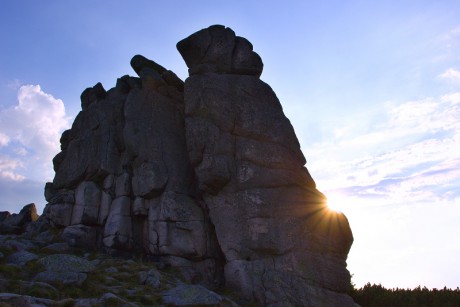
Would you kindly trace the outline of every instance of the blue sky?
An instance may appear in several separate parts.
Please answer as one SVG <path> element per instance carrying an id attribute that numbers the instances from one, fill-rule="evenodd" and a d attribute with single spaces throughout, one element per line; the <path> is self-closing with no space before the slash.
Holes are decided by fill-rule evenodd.
<path id="1" fill-rule="evenodd" d="M 35 202 L 41 212 L 45 204 L 43 193 L 44 183 L 54 177 L 51 160 L 59 150 L 59 135 L 70 126 L 80 107 L 79 97 L 83 90 L 100 82 L 108 89 L 114 86 L 117 78 L 127 74 L 135 75 L 128 63 L 133 55 L 141 54 L 176 72 L 184 80 L 188 69 L 174 46 L 178 41 L 196 31 L 214 24 L 224 24 L 251 41 L 264 62 L 264 71 L 261 78 L 274 89 L 294 127 L 307 160 L 307 166 L 320 188 L 349 218 L 355 239 L 348 261 L 354 282 L 360 286 L 369 281 L 389 287 L 414 287 L 420 284 L 430 287 L 460 287 L 460 241 L 456 238 L 460 230 L 460 72 L 460 2 L 455 1 L 254 1 L 39 1 L 4 0 L 0 5 L 0 210 L 18 211 L 24 204 Z"/>

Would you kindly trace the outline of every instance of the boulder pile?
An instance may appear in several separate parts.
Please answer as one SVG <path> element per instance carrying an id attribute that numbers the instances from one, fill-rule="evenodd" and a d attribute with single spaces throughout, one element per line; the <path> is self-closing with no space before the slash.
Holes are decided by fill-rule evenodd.
<path id="1" fill-rule="evenodd" d="M 350 286 L 350 275 L 346 268 L 346 260 L 353 238 L 345 215 L 327 209 L 324 195 L 316 189 L 315 183 L 305 166 L 306 162 L 293 129 L 272 89 L 259 79 L 264 65 L 250 42 L 223 26 L 212 26 L 195 33 L 179 42 L 177 47 L 189 69 L 190 76 L 183 82 L 171 71 L 140 55 L 133 57 L 131 64 L 138 77 L 124 76 L 118 79 L 115 87 L 106 91 L 100 83 L 84 91 L 81 96 L 82 111 L 77 116 L 71 129 L 64 132 L 61 138 L 61 151 L 53 160 L 56 175 L 52 183 L 46 184 L 45 195 L 48 202 L 42 219 L 62 232 L 62 236 L 70 246 L 90 248 L 115 253 L 137 253 L 149 255 L 162 263 L 179 268 L 188 281 L 214 289 L 224 285 L 240 293 L 242 297 L 269 306 L 353 306 L 353 300 L 346 294 Z"/>

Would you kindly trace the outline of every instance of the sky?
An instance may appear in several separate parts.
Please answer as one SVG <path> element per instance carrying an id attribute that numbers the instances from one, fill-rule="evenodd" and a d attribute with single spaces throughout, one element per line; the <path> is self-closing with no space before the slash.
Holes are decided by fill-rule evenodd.
<path id="1" fill-rule="evenodd" d="M 348 267 L 358 288 L 369 282 L 389 287 L 412 288 L 418 286 L 455 288 L 460 286 L 460 222 L 460 2 L 455 0 L 341 1 L 250 1 L 177 1 L 1 0 L 0 5 L 0 211 L 18 212 L 25 204 L 35 202 L 40 214 L 46 203 L 43 194 L 44 184 L 54 178 L 51 160 L 59 151 L 59 138 L 81 109 L 79 96 L 83 90 L 100 82 L 107 90 L 115 86 L 116 79 L 126 74 L 135 75 L 128 62 L 136 54 L 142 54 L 174 72 L 184 80 L 187 76 L 187 67 L 175 47 L 178 41 L 199 30 L 214 24 L 223 24 L 250 41 L 265 64 L 261 78 L 273 88 L 294 128 L 308 162 L 307 166 L 319 189 L 328 196 L 330 204 L 347 215 L 354 235 L 354 242 L 348 258 Z"/>

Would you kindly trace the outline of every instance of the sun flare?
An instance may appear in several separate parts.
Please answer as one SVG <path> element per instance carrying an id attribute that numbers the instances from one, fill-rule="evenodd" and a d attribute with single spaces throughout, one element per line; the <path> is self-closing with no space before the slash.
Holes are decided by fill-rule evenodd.
<path id="1" fill-rule="evenodd" d="M 340 196 L 340 195 L 329 194 L 328 196 L 327 194 L 327 205 L 330 210 L 337 212 L 344 213 L 345 210 L 346 212 L 346 207 L 347 207 L 345 198 L 341 197 Z"/>

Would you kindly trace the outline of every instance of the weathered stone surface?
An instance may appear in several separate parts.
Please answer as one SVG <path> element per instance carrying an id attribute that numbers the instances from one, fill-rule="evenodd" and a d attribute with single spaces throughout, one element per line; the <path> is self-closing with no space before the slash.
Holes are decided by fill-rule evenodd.
<path id="1" fill-rule="evenodd" d="M 131 200 L 126 196 L 121 196 L 113 201 L 110 213 L 105 224 L 104 237 L 103 241 L 105 246 L 113 248 L 125 249 L 129 249 L 131 245 L 132 235 L 131 203 Z"/>
<path id="2" fill-rule="evenodd" d="M 35 277 L 35 281 L 45 282 L 57 286 L 67 285 L 70 286 L 81 286 L 87 278 L 87 273 L 93 271 L 95 268 L 95 264 L 83 258 L 72 255 L 64 254 L 55 254 L 40 259 L 36 262 L 44 267 L 45 271 L 38 273 Z"/>
<path id="3" fill-rule="evenodd" d="M 72 218 L 72 214 L 74 205 L 73 203 L 55 203 L 57 204 L 52 204 L 48 206 L 47 211 L 48 209 L 48 217 L 56 227 L 61 227 L 59 226 L 65 227 L 71 225 Z"/>
<path id="4" fill-rule="evenodd" d="M 88 226 L 79 224 L 80 225 L 74 225 L 66 227 L 63 231 L 62 235 L 62 239 L 66 241 L 71 247 L 81 247 L 85 248 L 92 249 L 96 248 L 99 244 L 99 240 L 98 229 L 97 227 Z"/>
<path id="5" fill-rule="evenodd" d="M 329 211 L 326 207 L 325 198 L 315 187 L 315 183 L 304 166 L 305 160 L 290 122 L 284 115 L 280 103 L 270 87 L 255 76 L 251 76 L 226 69 L 230 58 L 222 49 L 232 50 L 230 32 L 211 27 L 194 34 L 178 44 L 178 48 L 190 68 L 190 76 L 185 83 L 185 125 L 187 145 L 198 182 L 198 186 L 208 209 L 211 220 L 215 227 L 217 238 L 227 261 L 225 275 L 227 284 L 265 305 L 288 304 L 312 306 L 320 305 L 322 301 L 345 306 L 354 303 L 344 293 L 348 290 L 350 278 L 345 261 L 352 242 L 352 235 L 346 219 L 343 215 Z M 222 63 L 222 67 L 210 70 L 201 68 L 213 62 Z M 269 285 L 267 276 L 271 276 L 280 283 Z M 309 290 L 309 295 L 304 295 L 304 288 Z"/>
<path id="6" fill-rule="evenodd" d="M 82 109 L 70 130 L 64 132 L 61 138 L 61 152 L 53 159 L 56 175 L 52 183 L 46 184 L 45 193 L 48 203 L 44 216 L 54 227 L 63 228 L 62 237 L 72 247 L 102 248 L 113 253 L 147 253 L 164 264 L 179 268 L 186 280 L 216 288 L 224 283 L 249 299 L 266 306 L 303 305 L 353 306 L 351 299 L 345 294 L 350 284 L 350 275 L 346 268 L 346 258 L 353 239 L 346 216 L 327 210 L 324 195 L 319 192 L 305 165 L 306 161 L 292 126 L 284 114 L 280 103 L 270 86 L 259 79 L 264 65 L 250 42 L 236 35 L 231 29 L 216 25 L 197 32 L 179 42 L 177 46 L 189 69 L 190 77 L 184 82 L 164 67 L 140 55 L 133 56 L 131 64 L 138 77 L 124 76 L 118 79 L 115 87 L 107 91 L 99 84 L 82 92 Z M 146 271 L 138 276 L 141 284 L 150 283 L 156 288 L 160 279 Z M 217 297 L 210 295 L 210 301 L 170 301 L 175 304 L 221 304 Z M 197 288 L 171 290 L 177 299 L 191 289 L 204 298 L 208 295 Z M 67 278 L 78 284 L 77 275 Z"/>
<path id="7" fill-rule="evenodd" d="M 70 246 L 98 246 L 99 242 L 110 250 L 141 251 L 165 257 L 172 255 L 200 262 L 217 257 L 222 257 L 210 222 L 196 194 L 193 171 L 187 155 L 184 126 L 183 82 L 172 72 L 141 56 L 135 56 L 131 63 L 139 78 L 125 76 L 119 79 L 115 88 L 106 91 L 99 85 L 86 90 L 82 96 L 83 107 L 70 130 L 64 132 L 61 141 L 62 152 L 54 158 L 56 173 L 53 183 L 47 183 L 46 192 L 49 203 L 46 210 L 48 219 L 56 226 L 65 227 L 63 237 Z M 212 275 L 210 281 L 217 280 Z"/>
<path id="8" fill-rule="evenodd" d="M 87 273 L 93 271 L 95 268 L 95 264 L 85 259 L 77 256 L 65 254 L 56 254 L 41 258 L 37 262 L 43 266 L 44 266 L 47 271 L 64 272 L 78 272 Z"/>
<path id="9" fill-rule="evenodd" d="M 34 280 L 50 284 L 56 286 L 81 286 L 87 278 L 87 274 L 83 273 L 75 272 L 51 271 L 45 271 L 37 274 Z"/>
<path id="10" fill-rule="evenodd" d="M 106 92 L 101 83 L 97 83 L 94 87 L 91 88 L 87 88 L 81 95 L 81 102 L 82 110 L 84 110 L 90 106 L 91 104 L 96 103 L 101 100 L 105 98 L 106 94 Z M 61 143 L 65 144 L 65 141 Z"/>
<path id="11" fill-rule="evenodd" d="M 183 57 L 189 69 L 190 75 L 209 72 L 214 72 L 230 74 L 253 75 L 258 77 L 262 73 L 263 65 L 262 61 L 258 54 L 254 52 L 252 44 L 244 38 L 236 36 L 233 30 L 220 25 L 215 25 L 197 32 L 188 37 L 177 44 L 177 48 Z"/>
<path id="12" fill-rule="evenodd" d="M 182 257 L 204 257 L 207 250 L 206 233 L 204 215 L 202 209 L 189 197 L 185 195 L 172 192 L 168 192 L 163 194 L 160 204 L 154 208 L 150 208 L 149 223 L 151 226 L 150 232 L 158 234 L 157 242 L 158 246 L 158 253 L 165 255 L 174 255 Z"/>
<path id="13" fill-rule="evenodd" d="M 27 228 L 28 224 L 38 219 L 38 213 L 37 215 L 35 204 L 31 203 L 23 207 L 18 214 L 11 214 L 8 212 L 2 212 L 1 216 L 0 225 L 0 233 L 7 234 L 20 234 L 24 232 Z"/>
<path id="14" fill-rule="evenodd" d="M 80 184 L 77 188 L 75 192 L 75 203 L 73 207 L 72 219 L 71 224 L 73 225 L 78 224 L 82 224 L 90 226 L 92 225 L 96 225 L 98 221 L 98 216 L 101 199 L 101 192 L 97 185 L 93 182 L 85 181 Z"/>
<path id="15" fill-rule="evenodd" d="M 104 225 L 110 212 L 110 208 L 112 203 L 112 198 L 110 194 L 110 193 L 103 191 L 101 197 L 100 207 L 99 209 L 98 224 L 100 225 Z"/>
<path id="16" fill-rule="evenodd" d="M 150 269 L 149 271 L 143 271 L 139 272 L 138 277 L 139 283 L 143 285 L 149 285 L 154 287 L 155 288 L 159 288 L 161 285 L 161 274 L 158 270 L 154 269 Z"/>
<path id="17" fill-rule="evenodd" d="M 10 251 L 26 251 L 37 247 L 37 245 L 29 240 L 26 240 L 20 237 L 13 237 L 13 238 L 7 235 L 0 235 L 0 246 Z"/>
<path id="18" fill-rule="evenodd" d="M 131 193 L 131 177 L 128 173 L 124 172 L 116 178 L 115 187 L 115 195 L 116 197 L 123 196 L 129 196 Z"/>
<path id="19" fill-rule="evenodd" d="M 10 216 L 11 216 L 11 213 L 7 211 L 1 211 L 0 214 L 0 223 L 4 221 L 4 220 Z"/>
<path id="20" fill-rule="evenodd" d="M 38 292 L 41 297 L 58 297 L 59 293 L 58 289 L 48 284 L 43 282 L 33 281 L 15 280 L 16 285 L 17 289 L 23 294 L 28 293 L 36 293 Z M 10 289 L 8 281 L 0 279 L 0 293 L 7 293 Z M 2 305 L 0 300 L 0 306 L 25 306 L 23 305 Z M 47 306 L 45 305 L 32 305 L 35 306 Z"/>
<path id="21" fill-rule="evenodd" d="M 126 95 L 121 88 L 115 88 L 104 95 L 96 95 L 93 102 L 79 113 L 76 118 L 71 129 L 62 135 L 66 137 L 61 139 L 61 145 L 62 151 L 53 160 L 56 175 L 53 181 L 52 189 L 58 191 L 63 189 L 74 190 L 77 185 L 84 181 L 92 181 L 97 182 L 105 178 L 108 173 L 117 174 L 119 171 L 120 150 L 121 152 L 123 144 L 122 135 L 122 121 L 123 103 Z M 121 83 L 120 87 L 128 83 L 126 82 Z"/>
<path id="22" fill-rule="evenodd" d="M 212 306 L 219 305 L 223 300 L 221 296 L 199 285 L 180 285 L 167 291 L 163 296 L 163 302 L 166 304 L 170 304 L 174 306 L 188 306 L 192 305 L 207 306 Z"/>
<path id="23" fill-rule="evenodd" d="M 69 302 L 65 301 L 59 302 L 49 299 L 32 297 L 27 295 L 23 295 L 11 293 L 0 293 L 0 303 L 4 304 L 7 306 L 16 306 L 29 307 L 42 306 L 63 305 Z"/>
<path id="24" fill-rule="evenodd" d="M 12 254 L 7 257 L 7 263 L 22 266 L 26 264 L 31 261 L 38 259 L 38 257 L 36 254 L 28 252 L 29 251 L 19 251 Z"/>
<path id="25" fill-rule="evenodd" d="M 53 252 L 56 253 L 70 253 L 72 252 L 72 248 L 68 243 L 64 242 L 55 242 L 57 243 L 52 243 L 42 248 L 41 251 L 47 252 L 49 253 Z"/>
<path id="26" fill-rule="evenodd" d="M 149 71 L 153 71 L 160 75 L 167 70 L 164 67 L 149 59 L 148 59 L 141 55 L 136 55 L 131 59 L 130 63 L 135 72 L 142 78 L 143 74 L 148 74 Z"/>

